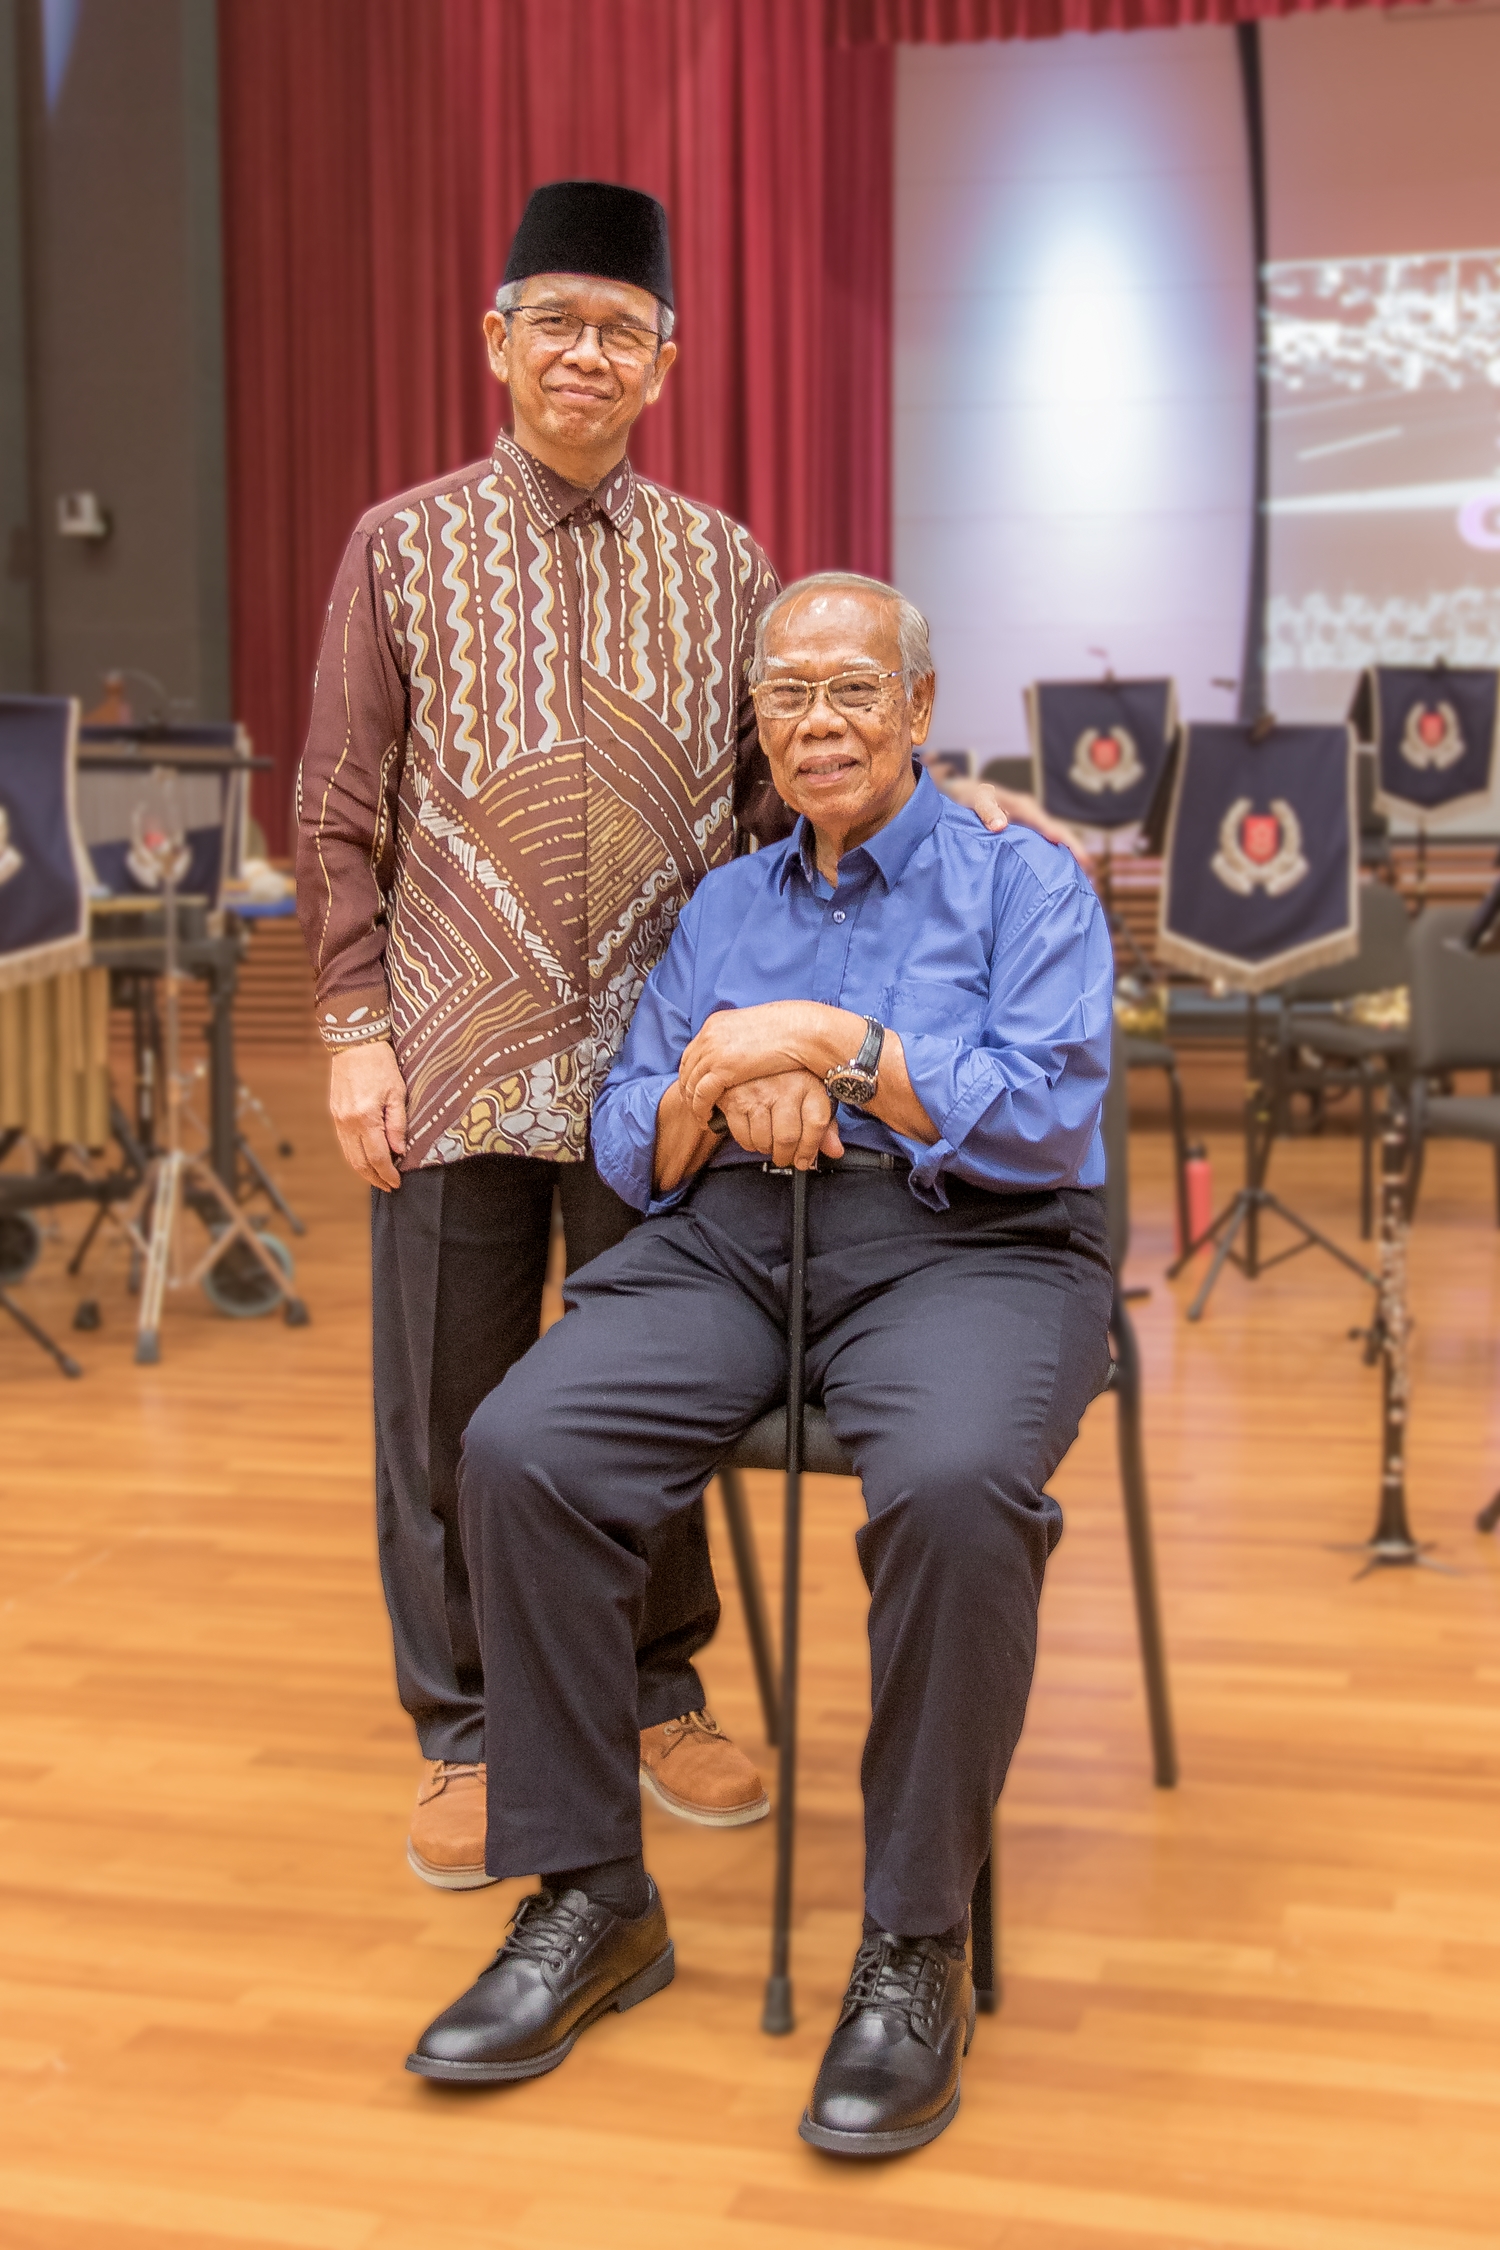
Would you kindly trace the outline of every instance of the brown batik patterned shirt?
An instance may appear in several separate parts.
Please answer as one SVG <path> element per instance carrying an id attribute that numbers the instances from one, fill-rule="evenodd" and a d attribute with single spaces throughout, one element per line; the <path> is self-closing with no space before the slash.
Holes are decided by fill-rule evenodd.
<path id="1" fill-rule="evenodd" d="M 491 458 L 380 505 L 360 522 L 345 553 L 330 603 L 298 787 L 300 920 L 315 964 L 318 1028 L 331 1048 L 389 1035 L 408 1090 L 407 1170 L 491 1152 L 580 1160 L 592 1099 L 619 1048 L 639 994 L 700 877 L 731 855 L 734 818 L 762 841 L 787 833 L 792 819 L 771 788 L 744 682 L 756 617 L 777 587 L 771 567 L 746 530 L 722 514 L 637 477 L 624 462 L 594 494 L 580 493 L 502 435 Z"/>

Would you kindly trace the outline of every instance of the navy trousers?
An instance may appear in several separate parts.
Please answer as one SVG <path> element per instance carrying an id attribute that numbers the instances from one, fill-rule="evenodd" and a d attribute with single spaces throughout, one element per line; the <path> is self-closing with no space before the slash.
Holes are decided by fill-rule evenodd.
<path id="1" fill-rule="evenodd" d="M 989 1845 L 994 1807 L 1025 1716 L 1045 1560 L 1061 1532 L 1061 1513 L 1044 1489 L 1106 1376 L 1111 1283 L 1102 1197 L 1087 1190 L 1000 1197 L 954 1183 L 950 1210 L 936 1214 L 915 1201 L 904 1172 L 819 1175 L 809 1192 L 809 1385 L 862 1476 L 867 1517 L 856 1544 L 870 1594 L 872 1720 L 863 1756 L 867 1912 L 902 1935 L 938 1933 L 960 1920 Z M 567 1313 L 480 1405 L 466 1433 L 459 1488 L 461 1527 L 480 1631 L 488 1715 L 488 1869 L 495 1876 L 529 1875 L 615 1859 L 640 1849 L 635 1644 L 650 1578 L 649 1543 L 670 1511 L 689 1509 L 732 1441 L 783 1394 L 790 1183 L 753 1165 L 711 1168 L 679 1208 L 647 1222 L 570 1279 Z"/>
<path id="2" fill-rule="evenodd" d="M 571 1165 L 498 1153 L 407 1173 L 394 1194 L 372 1190 L 377 1535 L 400 1697 L 427 1758 L 477 1761 L 486 1757 L 483 1666 L 458 1522 L 457 1476 L 464 1429 L 481 1401 L 537 1339 L 557 1188 L 569 1273 L 620 1241 L 638 1225 L 638 1215 L 603 1182 L 591 1159 Z M 717 1628 L 719 1609 L 701 1504 L 667 1523 L 652 1545 L 651 1593 L 640 1623 L 640 1723 L 648 1726 L 703 1707 L 704 1693 L 691 1659 Z"/>

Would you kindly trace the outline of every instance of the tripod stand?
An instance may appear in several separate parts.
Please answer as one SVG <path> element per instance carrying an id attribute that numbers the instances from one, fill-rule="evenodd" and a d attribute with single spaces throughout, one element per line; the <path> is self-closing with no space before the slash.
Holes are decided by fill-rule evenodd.
<path id="1" fill-rule="evenodd" d="M 1247 994 L 1246 1041 L 1246 1092 L 1244 1114 L 1245 1182 L 1201 1236 L 1188 1243 L 1166 1273 L 1173 1280 L 1202 1246 L 1216 1245 L 1210 1268 L 1186 1315 L 1190 1321 L 1198 1322 L 1226 1262 L 1231 1261 L 1250 1279 L 1310 1247 L 1319 1247 L 1376 1290 L 1381 1286 L 1377 1276 L 1285 1204 L 1264 1185 L 1275 1134 L 1273 1065 L 1268 1059 L 1271 1046 L 1260 1017 L 1258 995 Z M 1260 1219 L 1270 1212 L 1297 1231 L 1300 1240 L 1266 1258 L 1260 1254 Z M 1243 1234 L 1244 1249 L 1236 1247 Z"/>
<path id="2" fill-rule="evenodd" d="M 136 870 L 149 869 L 161 891 L 165 916 L 165 952 L 163 978 L 164 1146 L 150 1158 L 139 1215 L 127 1224 L 132 1244 L 144 1262 L 135 1363 L 152 1366 L 160 1361 L 160 1329 L 166 1289 L 198 1284 L 235 1243 L 243 1243 L 283 1303 L 288 1326 L 307 1325 L 308 1312 L 246 1216 L 208 1164 L 182 1149 L 183 1084 L 180 1067 L 180 1014 L 177 883 L 186 866 L 187 856 L 169 771 L 159 768 L 153 778 L 163 800 L 157 814 L 138 807 L 135 823 Z M 185 1203 L 209 1229 L 210 1243 L 196 1263 L 184 1274 L 180 1235 Z M 222 1224 L 209 1214 L 222 1213 Z"/>

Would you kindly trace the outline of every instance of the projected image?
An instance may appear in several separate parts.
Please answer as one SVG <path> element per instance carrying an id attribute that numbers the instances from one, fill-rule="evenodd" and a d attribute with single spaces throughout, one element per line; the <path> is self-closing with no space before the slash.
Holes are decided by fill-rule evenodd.
<path id="1" fill-rule="evenodd" d="M 1267 664 L 1271 705 L 1289 719 L 1342 717 L 1358 671 L 1368 663 L 1500 663 L 1500 248 L 1450 253 L 1275 263 L 1266 268 L 1268 315 L 1265 343 L 1270 405 L 1270 561 Z"/>

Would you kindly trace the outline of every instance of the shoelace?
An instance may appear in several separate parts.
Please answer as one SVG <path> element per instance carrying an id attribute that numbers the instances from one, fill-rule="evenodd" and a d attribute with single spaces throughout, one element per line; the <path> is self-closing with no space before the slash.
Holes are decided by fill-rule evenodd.
<path id="1" fill-rule="evenodd" d="M 715 1719 L 710 1714 L 700 1710 L 686 1714 L 678 1719 L 667 1722 L 663 1729 L 663 1746 L 660 1754 L 662 1761 L 693 1734 L 698 1733 L 716 1740 L 725 1740 Z"/>
<path id="2" fill-rule="evenodd" d="M 505 1956 L 536 1961 L 557 1971 L 563 1967 L 568 1952 L 585 1943 L 594 1933 L 589 1916 L 544 1890 L 528 1894 L 521 1900 L 511 1920 L 508 1934 L 491 1967 L 497 1966 Z"/>
<path id="3" fill-rule="evenodd" d="M 910 2011 L 923 1996 L 924 1987 L 934 1981 L 937 1967 L 919 1942 L 905 1942 L 883 1931 L 866 1937 L 858 1949 L 844 2003 L 844 2016 L 859 2008 L 890 2007 Z"/>
<path id="4" fill-rule="evenodd" d="M 484 1762 L 456 1762 L 440 1760 L 435 1762 L 435 1769 L 431 1777 L 431 1784 L 436 1794 L 438 1786 L 453 1780 L 476 1777 L 485 1771 Z"/>

